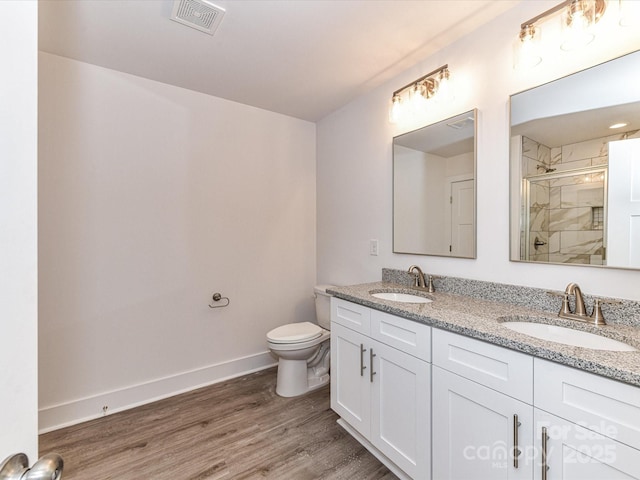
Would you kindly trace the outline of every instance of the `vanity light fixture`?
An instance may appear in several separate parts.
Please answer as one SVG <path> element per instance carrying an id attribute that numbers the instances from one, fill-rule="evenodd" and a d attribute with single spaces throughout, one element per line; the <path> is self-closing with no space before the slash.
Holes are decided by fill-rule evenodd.
<path id="1" fill-rule="evenodd" d="M 521 24 L 517 45 L 516 60 L 515 65 L 519 68 L 530 68 L 539 64 L 542 60 L 538 47 L 541 34 L 541 23 L 551 16 L 561 12 L 562 28 L 562 37 L 560 48 L 566 51 L 574 50 L 590 43 L 596 37 L 591 28 L 604 16 L 606 8 L 606 0 L 567 0 Z"/>
<path id="2" fill-rule="evenodd" d="M 432 99 L 437 100 L 450 101 L 452 98 L 452 89 L 450 83 L 450 74 L 447 63 L 437 69 L 425 75 L 393 92 L 389 112 L 389 119 L 390 123 L 396 123 L 407 113 L 418 113 L 422 111 L 426 108 L 428 101 Z"/>

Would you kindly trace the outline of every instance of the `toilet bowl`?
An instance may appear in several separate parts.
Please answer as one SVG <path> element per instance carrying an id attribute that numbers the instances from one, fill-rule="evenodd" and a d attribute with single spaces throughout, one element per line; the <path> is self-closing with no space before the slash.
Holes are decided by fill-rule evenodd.
<path id="1" fill-rule="evenodd" d="M 329 383 L 330 357 L 330 295 L 326 293 L 327 285 L 315 286 L 315 296 L 317 324 L 308 321 L 283 325 L 272 330 L 267 333 L 267 342 L 270 350 L 278 359 L 278 366 L 276 390 L 277 394 L 284 397 L 291 397 L 301 395 L 321 387 Z"/>

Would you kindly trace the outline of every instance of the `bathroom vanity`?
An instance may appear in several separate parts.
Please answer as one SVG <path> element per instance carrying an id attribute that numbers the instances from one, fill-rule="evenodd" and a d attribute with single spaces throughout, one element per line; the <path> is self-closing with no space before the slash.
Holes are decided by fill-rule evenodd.
<path id="1" fill-rule="evenodd" d="M 341 425 L 356 437 L 397 474 L 396 465 L 411 478 L 427 478 L 430 471 L 430 424 L 431 372 L 430 365 L 431 327 L 357 304 L 334 298 L 332 302 L 331 351 L 332 358 L 331 391 L 331 406 L 341 417 Z"/>
<path id="2" fill-rule="evenodd" d="M 532 318 L 552 323 L 558 321 L 553 314 L 511 304 L 439 292 L 428 294 L 388 283 L 381 282 L 333 289 L 331 350 L 332 354 L 331 407 L 341 416 L 339 423 L 402 479 L 467 479 L 606 480 L 640 478 L 640 351 L 617 352 L 568 346 L 531 337 L 504 327 L 506 319 Z M 616 324 L 597 331 L 640 348 L 640 327 Z M 429 303 L 403 303 L 372 297 L 371 291 L 406 292 L 429 298 Z M 577 330 L 590 329 L 585 325 L 576 325 Z"/>

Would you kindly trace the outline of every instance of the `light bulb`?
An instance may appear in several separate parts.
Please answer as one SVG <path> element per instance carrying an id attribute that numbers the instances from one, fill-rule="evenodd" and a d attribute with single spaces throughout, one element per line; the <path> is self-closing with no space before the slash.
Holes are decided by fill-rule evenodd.
<path id="1" fill-rule="evenodd" d="M 563 31 L 563 39 L 560 49 L 567 51 L 575 50 L 582 47 L 592 42 L 595 36 L 591 31 L 591 27 L 595 22 L 595 6 L 593 0 L 575 0 L 568 6 L 562 19 Z"/>
<path id="2" fill-rule="evenodd" d="M 414 114 L 419 114 L 425 110 L 427 106 L 427 90 L 424 83 L 416 83 L 411 89 L 409 95 L 410 108 Z"/>
<path id="3" fill-rule="evenodd" d="M 454 91 L 450 74 L 448 69 L 445 69 L 440 72 L 438 83 L 437 90 L 435 97 L 437 101 L 442 102 L 451 102 L 454 98 Z"/>
<path id="4" fill-rule="evenodd" d="M 534 67 L 541 63 L 542 58 L 539 52 L 539 45 L 541 36 L 541 32 L 540 28 L 533 25 L 526 25 L 521 29 L 516 46 L 515 56 L 516 60 L 514 67 L 518 69 L 529 69 Z"/>
<path id="5" fill-rule="evenodd" d="M 399 120 L 401 116 L 402 110 L 402 99 L 399 94 L 394 94 L 392 98 L 391 103 L 389 110 L 389 123 L 396 124 Z"/>

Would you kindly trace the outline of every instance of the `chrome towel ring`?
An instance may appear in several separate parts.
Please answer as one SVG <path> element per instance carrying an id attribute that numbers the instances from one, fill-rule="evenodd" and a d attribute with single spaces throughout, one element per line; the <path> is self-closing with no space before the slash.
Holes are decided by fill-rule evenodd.
<path id="1" fill-rule="evenodd" d="M 217 292 L 213 294 L 212 299 L 214 304 L 208 304 L 210 308 L 222 308 L 228 306 L 230 303 L 230 299 L 227 297 L 223 297 L 219 292 L 218 294 Z M 227 302 L 219 305 L 215 305 L 215 302 L 216 303 L 222 301 L 226 301 Z"/>

